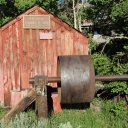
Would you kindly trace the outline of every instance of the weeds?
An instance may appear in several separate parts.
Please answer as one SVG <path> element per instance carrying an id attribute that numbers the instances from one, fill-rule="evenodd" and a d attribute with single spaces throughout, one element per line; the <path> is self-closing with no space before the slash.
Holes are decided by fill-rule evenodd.
<path id="1" fill-rule="evenodd" d="M 0 128 L 128 128 L 128 117 L 127 119 L 128 112 L 127 107 L 126 109 L 123 102 L 118 104 L 116 104 L 111 101 L 104 101 L 97 99 L 95 99 L 92 104 L 97 106 L 97 105 L 101 107 L 101 111 L 97 112 L 94 108 L 90 108 L 85 110 L 74 110 L 70 109 L 66 110 L 63 110 L 63 112 L 52 116 L 47 120 L 43 120 L 45 119 L 38 120 L 35 114 L 35 112 L 31 111 L 18 114 L 14 119 L 7 123 L 2 123 L 0 124 Z"/>

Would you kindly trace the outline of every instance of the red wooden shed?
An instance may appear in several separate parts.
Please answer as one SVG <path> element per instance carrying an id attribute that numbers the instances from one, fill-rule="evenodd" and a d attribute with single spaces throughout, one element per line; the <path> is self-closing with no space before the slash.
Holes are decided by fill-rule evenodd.
<path id="1" fill-rule="evenodd" d="M 38 6 L 35 6 L 30 9 L 15 18 L 0 28 L 0 101 L 1 105 L 13 107 L 17 102 L 27 94 L 27 91 L 32 87 L 29 83 L 29 78 L 37 75 L 41 75 L 56 76 L 57 70 L 57 56 L 62 55 L 79 55 L 88 54 L 88 38 L 83 34 L 72 27 L 57 17 L 50 13 L 46 10 Z"/>

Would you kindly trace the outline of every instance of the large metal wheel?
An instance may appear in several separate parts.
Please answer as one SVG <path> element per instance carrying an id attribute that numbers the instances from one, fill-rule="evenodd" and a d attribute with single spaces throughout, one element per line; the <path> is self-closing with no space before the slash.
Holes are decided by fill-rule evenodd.
<path id="1" fill-rule="evenodd" d="M 95 89 L 95 81 L 94 68 L 91 59 L 91 57 L 87 55 L 76 55 L 71 56 L 59 56 L 58 59 L 58 76 L 62 77 L 61 78 L 61 84 L 59 82 L 58 85 L 59 86 L 61 85 L 61 87 L 59 90 L 60 98 L 61 96 L 61 103 L 82 103 L 91 102 L 94 97 Z"/>

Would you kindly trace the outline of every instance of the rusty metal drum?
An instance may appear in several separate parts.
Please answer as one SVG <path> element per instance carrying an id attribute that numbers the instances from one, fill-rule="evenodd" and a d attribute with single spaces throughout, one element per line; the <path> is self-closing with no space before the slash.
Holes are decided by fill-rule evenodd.
<path id="1" fill-rule="evenodd" d="M 59 84 L 58 86 L 62 85 L 61 86 L 61 91 L 59 91 L 59 94 L 61 94 L 61 103 L 67 104 L 68 103 L 84 103 L 91 102 L 94 97 L 95 89 L 95 77 L 93 64 L 89 55 L 74 55 L 70 56 L 59 56 L 58 59 L 58 76 L 62 77 L 61 78 L 61 83 L 57 83 Z"/>

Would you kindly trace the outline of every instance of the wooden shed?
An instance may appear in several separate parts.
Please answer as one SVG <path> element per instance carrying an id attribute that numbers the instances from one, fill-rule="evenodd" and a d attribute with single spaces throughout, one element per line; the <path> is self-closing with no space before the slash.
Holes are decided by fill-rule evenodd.
<path id="1" fill-rule="evenodd" d="M 31 86 L 29 83 L 29 78 L 37 75 L 41 75 L 56 76 L 57 70 L 57 57 L 60 55 L 88 55 L 88 38 L 82 33 L 78 31 L 57 17 L 50 13 L 46 10 L 38 6 L 34 6 L 18 16 L 4 25 L 0 27 L 0 101 L 1 105 L 13 107 L 17 102 L 27 94 L 27 90 L 31 88 Z"/>

